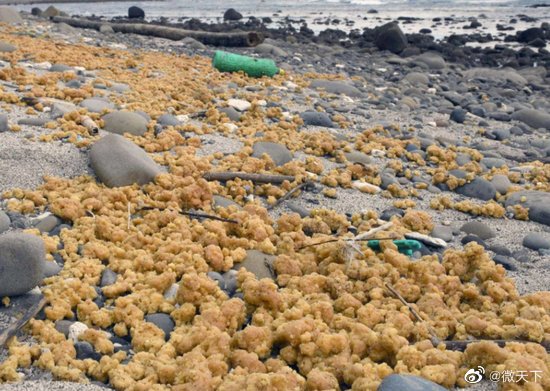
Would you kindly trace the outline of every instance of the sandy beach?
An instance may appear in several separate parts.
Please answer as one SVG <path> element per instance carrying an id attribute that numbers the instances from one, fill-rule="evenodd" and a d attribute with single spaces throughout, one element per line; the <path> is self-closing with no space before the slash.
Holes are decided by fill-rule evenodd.
<path id="1" fill-rule="evenodd" d="M 261 31 L 265 40 L 255 47 L 215 47 L 191 38 L 177 41 L 115 31 L 120 20 L 101 19 L 100 31 L 76 28 L 41 16 L 0 8 L 0 240 L 0 332 L 21 316 L 10 312 L 31 288 L 46 301 L 43 309 L 0 350 L 0 390 L 354 390 L 459 390 L 550 390 L 550 126 L 548 22 L 530 19 L 501 37 L 497 47 L 475 48 L 464 44 L 479 41 L 479 31 L 435 41 L 426 33 L 404 34 L 400 23 L 364 29 L 360 35 L 329 29 L 314 37 L 306 30 L 278 29 L 241 20 L 199 27 L 220 34 L 237 31 Z M 273 60 L 281 72 L 256 79 L 243 73 L 221 72 L 211 64 L 216 50 Z M 468 385 L 468 370 L 484 367 L 483 381 Z M 505 381 L 505 371 L 524 376 Z"/>

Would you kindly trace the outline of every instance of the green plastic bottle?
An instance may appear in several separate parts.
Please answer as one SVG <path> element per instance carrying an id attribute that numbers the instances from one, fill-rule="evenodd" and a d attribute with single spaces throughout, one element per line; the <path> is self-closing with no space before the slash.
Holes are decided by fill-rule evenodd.
<path id="1" fill-rule="evenodd" d="M 246 74 L 252 77 L 258 77 L 267 76 L 272 77 L 280 71 L 273 60 L 269 59 L 259 59 L 222 51 L 216 51 L 212 63 L 215 68 L 222 72 L 237 72 L 242 71 Z"/>
<path id="2" fill-rule="evenodd" d="M 393 242 L 398 248 L 399 252 L 408 256 L 413 256 L 413 251 L 421 249 L 421 243 L 415 240 L 403 239 L 405 240 L 393 240 Z M 375 251 L 380 251 L 381 249 L 380 244 L 380 240 L 371 240 L 366 244 Z"/>

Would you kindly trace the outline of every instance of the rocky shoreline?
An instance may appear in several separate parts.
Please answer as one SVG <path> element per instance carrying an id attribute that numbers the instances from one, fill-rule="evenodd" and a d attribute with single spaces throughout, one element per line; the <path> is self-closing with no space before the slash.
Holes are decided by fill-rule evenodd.
<path id="1" fill-rule="evenodd" d="M 426 34 L 406 35 L 393 22 L 353 37 L 330 31 L 315 37 L 307 31 L 267 29 L 256 21 L 209 24 L 187 20 L 182 27 L 217 32 L 259 30 L 267 39 L 255 48 L 230 48 L 235 53 L 273 58 L 285 74 L 259 79 L 216 71 L 210 61 L 216 49 L 192 39 L 174 41 L 138 35 L 78 29 L 30 15 L 20 16 L 2 8 L 0 21 L 7 22 L 0 33 L 2 102 L 5 113 L 0 120 L 0 164 L 10 169 L 1 174 L 0 249 L 0 265 L 16 265 L 0 276 L 0 297 L 23 293 L 38 283 L 47 302 L 44 311 L 0 355 L 0 382 L 25 381 L 5 389 L 43 388 L 75 386 L 51 382 L 51 377 L 118 389 L 261 389 L 343 389 L 406 390 L 414 384 L 428 391 L 465 386 L 464 373 L 480 365 L 489 371 L 541 371 L 542 379 L 530 377 L 518 384 L 501 383 L 502 389 L 550 388 L 547 345 L 550 340 L 550 117 L 548 51 L 533 48 L 532 41 L 549 39 L 549 28 L 543 24 L 508 36 L 528 45 L 522 48 L 478 49 L 461 46 L 476 36 L 436 42 Z M 293 178 L 278 184 L 239 179 L 220 181 L 208 179 L 208 173 L 241 172 Z M 361 242 L 344 242 L 381 226 L 379 252 Z M 420 247 L 410 257 L 400 252 L 393 239 L 416 239 Z M 485 340 L 470 344 L 464 352 L 445 348 L 444 341 Z M 387 286 L 391 287 L 423 317 L 420 323 Z M 492 390 L 497 384 L 485 381 L 473 389 Z M 486 340 L 507 340 L 506 348 Z M 25 269 L 16 267 L 22 258 L 29 264 Z"/>

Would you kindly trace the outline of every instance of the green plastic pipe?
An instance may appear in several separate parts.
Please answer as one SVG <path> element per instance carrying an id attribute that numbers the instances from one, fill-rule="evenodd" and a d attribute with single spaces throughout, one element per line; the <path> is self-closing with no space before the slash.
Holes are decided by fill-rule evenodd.
<path id="1" fill-rule="evenodd" d="M 269 59 L 258 59 L 250 57 L 222 51 L 216 51 L 212 63 L 215 68 L 222 72 L 237 72 L 242 71 L 246 74 L 252 77 L 258 77 L 267 76 L 272 77 L 280 71 L 273 60 Z"/>
<path id="2" fill-rule="evenodd" d="M 393 242 L 398 248 L 399 252 L 404 254 L 408 256 L 412 256 L 414 251 L 420 249 L 421 245 L 419 241 L 406 239 L 404 240 L 394 240 Z M 380 240 L 368 240 L 368 246 L 375 251 L 380 251 Z"/>

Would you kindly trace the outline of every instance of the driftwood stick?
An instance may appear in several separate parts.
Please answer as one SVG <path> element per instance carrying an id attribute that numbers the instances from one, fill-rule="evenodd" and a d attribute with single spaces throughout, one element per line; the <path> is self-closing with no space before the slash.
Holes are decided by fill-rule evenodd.
<path id="1" fill-rule="evenodd" d="M 392 227 L 393 226 L 393 222 L 386 222 L 381 225 L 381 226 L 374 228 L 373 228 L 368 231 L 358 235 L 352 240 L 356 241 L 359 241 L 371 238 L 378 232 L 385 230 Z"/>
<path id="2" fill-rule="evenodd" d="M 0 332 L 0 348 L 4 346 L 8 341 L 12 337 L 17 334 L 18 331 L 26 325 L 29 320 L 38 314 L 45 305 L 47 303 L 47 299 L 45 297 L 41 297 L 41 298 L 28 308 L 18 320 L 11 324 Z"/>
<path id="3" fill-rule="evenodd" d="M 183 211 L 176 211 L 177 213 L 188 216 L 198 218 L 203 218 L 236 224 L 240 223 L 237 220 L 229 219 L 224 218 L 213 215 L 206 214 L 197 212 Z M 158 208 L 147 206 L 146 206 L 141 208 L 137 211 L 143 211 L 160 209 Z"/>
<path id="4" fill-rule="evenodd" d="M 255 183 L 270 183 L 279 184 L 284 182 L 285 180 L 291 182 L 295 179 L 293 176 L 280 175 L 260 174 L 256 174 L 241 172 L 210 172 L 203 175 L 203 178 L 210 181 L 222 181 L 222 182 L 239 178 L 245 180 L 249 180 Z"/>
<path id="5" fill-rule="evenodd" d="M 312 183 L 306 181 L 290 190 L 282 197 L 276 201 L 276 203 L 267 207 L 267 211 L 273 209 L 288 199 L 295 193 L 299 190 L 300 190 L 306 187 Z"/>
<path id="6" fill-rule="evenodd" d="M 65 23 L 73 27 L 99 30 L 102 25 L 109 25 L 116 32 L 136 34 L 164 38 L 177 41 L 189 37 L 193 38 L 207 45 L 233 47 L 252 47 L 262 43 L 264 39 L 263 34 L 256 32 L 244 32 L 222 33 L 188 30 L 174 27 L 170 27 L 141 23 L 112 23 L 101 21 L 94 21 L 86 19 L 54 16 L 52 20 L 57 23 Z"/>
<path id="7" fill-rule="evenodd" d="M 81 124 L 87 128 L 91 135 L 92 134 L 96 134 L 99 132 L 99 128 L 97 125 L 90 117 L 86 116 L 82 116 L 81 119 Z"/>

